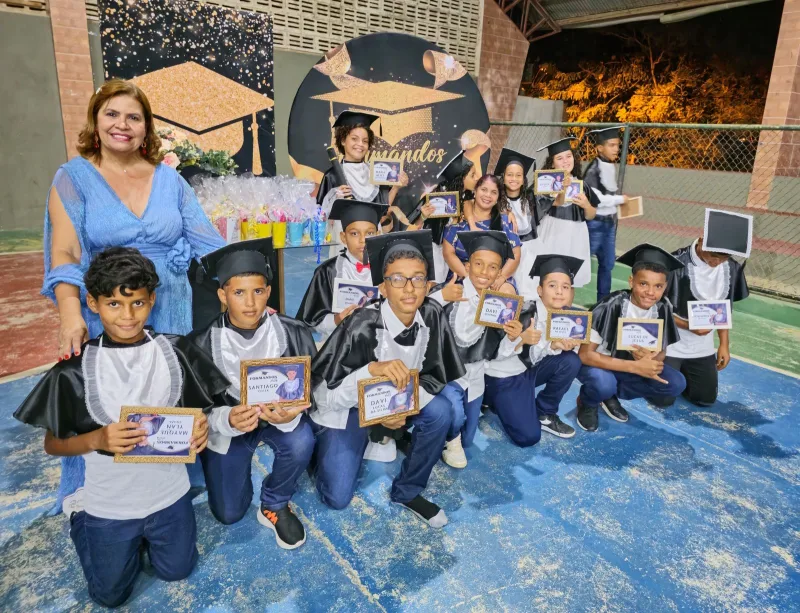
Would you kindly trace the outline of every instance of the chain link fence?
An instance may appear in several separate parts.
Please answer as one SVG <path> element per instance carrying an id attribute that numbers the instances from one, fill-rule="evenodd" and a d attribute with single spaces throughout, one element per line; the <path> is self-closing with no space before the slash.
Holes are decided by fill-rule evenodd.
<path id="1" fill-rule="evenodd" d="M 528 123 L 499 122 L 493 124 L 493 130 L 508 131 L 507 146 L 537 158 L 538 169 L 544 163 L 546 152 L 536 153 L 536 149 L 565 136 L 578 136 L 580 157 L 585 166 L 594 156 L 594 144 L 586 134 L 589 130 L 616 125 L 625 126 L 619 165 L 619 193 L 643 197 L 644 216 L 620 221 L 617 237 L 617 254 L 622 253 L 639 243 L 650 242 L 671 251 L 688 244 L 702 234 L 705 208 L 729 210 L 754 215 L 753 246 L 746 270 L 750 288 L 796 300 L 800 299 L 800 126 L 665 124 L 624 124 Z"/>

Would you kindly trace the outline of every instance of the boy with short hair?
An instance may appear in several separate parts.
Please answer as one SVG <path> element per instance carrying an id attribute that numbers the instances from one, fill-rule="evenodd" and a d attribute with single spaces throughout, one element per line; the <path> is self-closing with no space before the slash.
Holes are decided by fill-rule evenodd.
<path id="1" fill-rule="evenodd" d="M 340 235 L 340 240 L 345 246 L 338 255 L 326 261 L 317 267 L 297 313 L 296 318 L 326 338 L 335 330 L 337 326 L 355 311 L 357 305 L 349 306 L 339 313 L 333 313 L 333 292 L 335 279 L 339 278 L 356 281 L 367 284 L 371 283 L 370 265 L 364 263 L 364 254 L 365 242 L 367 238 L 378 234 L 379 221 L 388 209 L 388 205 L 344 199 L 334 201 L 329 217 L 332 220 L 340 220 L 343 230 Z"/>
<path id="2" fill-rule="evenodd" d="M 240 361 L 247 360 L 289 357 L 315 356 L 316 349 L 311 332 L 304 323 L 274 312 L 267 304 L 275 278 L 269 263 L 272 252 L 272 238 L 234 243 L 205 256 L 201 260 L 205 273 L 219 282 L 218 301 L 227 308 L 206 328 L 193 332 L 189 339 L 209 355 L 231 383 L 220 397 L 209 418 L 210 432 L 208 449 L 201 455 L 208 491 L 209 506 L 216 519 L 225 525 L 239 522 L 250 507 L 253 495 L 251 472 L 252 459 L 258 445 L 263 442 L 273 449 L 275 456 L 272 470 L 262 483 L 257 520 L 274 532 L 278 546 L 286 550 L 300 547 L 306 540 L 304 527 L 288 506 L 299 478 L 308 465 L 314 446 L 313 434 L 307 419 L 302 414 L 311 404 L 283 409 L 276 404 L 241 404 Z M 303 397 L 302 376 L 295 371 L 286 373 L 287 378 L 276 391 L 284 400 L 295 400 Z"/>
<path id="3" fill-rule="evenodd" d="M 589 232 L 591 255 L 595 255 L 598 261 L 597 280 L 597 298 L 598 302 L 611 292 L 611 277 L 615 261 L 615 245 L 618 216 L 618 206 L 627 203 L 628 196 L 616 194 L 618 190 L 615 164 L 618 159 L 621 144 L 620 133 L 621 125 L 592 131 L 587 134 L 596 134 L 596 156 L 589 164 L 584 175 L 584 182 L 597 205 L 596 218 L 586 221 Z"/>
<path id="4" fill-rule="evenodd" d="M 64 508 L 70 519 L 70 533 L 86 578 L 90 597 L 102 606 L 117 607 L 128 599 L 141 568 L 140 547 L 145 544 L 156 576 L 169 582 L 187 578 L 197 561 L 196 527 L 185 464 L 114 463 L 114 453 L 127 453 L 146 439 L 147 432 L 137 424 L 119 421 L 122 406 L 213 408 L 213 397 L 229 384 L 222 374 L 206 356 L 182 337 L 158 334 L 144 326 L 155 301 L 159 280 L 152 262 L 135 249 L 115 247 L 95 255 L 84 277 L 89 308 L 99 315 L 105 332 L 85 345 L 80 355 L 58 363 L 50 370 L 13 415 L 22 422 L 46 429 L 45 452 L 58 456 L 84 455 L 86 466 L 86 484 Z M 202 413 L 197 416 L 191 447 L 198 453 L 204 450 L 208 435 L 208 422 Z M 83 493 L 82 506 L 76 498 Z"/>
<path id="5" fill-rule="evenodd" d="M 385 299 L 357 310 L 335 330 L 312 363 L 312 372 L 318 384 L 314 391 L 316 407 L 310 414 L 317 441 L 313 463 L 317 488 L 325 504 L 336 509 L 346 508 L 353 496 L 363 455 L 368 442 L 368 430 L 359 427 L 358 404 L 358 381 L 385 375 L 399 388 L 407 386 L 412 368 L 419 371 L 419 397 L 421 412 L 407 420 L 414 426 L 410 448 L 391 489 L 391 500 L 410 510 L 432 527 L 442 527 L 448 522 L 444 511 L 421 496 L 434 466 L 440 457 L 452 420 L 452 404 L 441 393 L 446 384 L 465 374 L 450 327 L 440 305 L 426 299 L 428 284 L 434 273 L 430 230 L 393 233 L 366 239 L 373 283 Z M 402 415 L 382 422 L 392 430 L 402 427 L 406 420 Z"/>
<path id="6" fill-rule="evenodd" d="M 577 422 L 584 430 L 595 431 L 598 426 L 598 407 L 602 406 L 607 415 L 615 421 L 628 422 L 628 414 L 619 402 L 618 397 L 624 399 L 646 398 L 653 396 L 678 396 L 687 385 L 682 374 L 664 363 L 667 347 L 678 341 L 678 331 L 672 316 L 672 306 L 664 296 L 669 272 L 683 268 L 683 263 L 661 248 L 645 243 L 632 249 L 616 260 L 633 268 L 629 281 L 630 289 L 612 293 L 594 307 L 590 343 L 581 346 L 579 353 L 583 366 L 577 376 L 582 385 L 577 401 L 578 411 Z M 663 321 L 663 346 L 657 353 L 641 347 L 631 352 L 616 349 L 619 318 L 658 319 Z"/>

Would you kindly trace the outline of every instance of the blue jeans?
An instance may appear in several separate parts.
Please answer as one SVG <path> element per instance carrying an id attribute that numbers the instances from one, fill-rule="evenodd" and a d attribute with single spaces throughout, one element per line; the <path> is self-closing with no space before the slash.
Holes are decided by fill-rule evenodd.
<path id="1" fill-rule="evenodd" d="M 363 457 L 368 441 L 368 429 L 359 427 L 358 408 L 353 406 L 349 412 L 346 427 L 342 429 L 320 426 L 312 421 L 311 425 L 316 438 L 316 445 L 312 465 L 318 491 L 324 504 L 335 509 L 342 509 L 348 506 L 354 494 Z M 411 444 L 398 476 L 394 479 L 391 491 L 391 499 L 396 502 L 409 502 L 425 489 L 432 470 L 440 457 L 452 422 L 453 409 L 450 400 L 442 394 L 438 394 L 418 414 L 409 418 L 407 423 L 413 426 Z"/>
<path id="2" fill-rule="evenodd" d="M 453 420 L 446 439 L 448 442 L 454 440 L 457 436 L 461 435 L 462 448 L 472 446 L 478 426 L 483 395 L 471 401 L 467 401 L 468 391 L 463 390 L 458 384 L 452 382 L 447 384 L 441 393 L 450 401 L 453 409 Z"/>
<path id="3" fill-rule="evenodd" d="M 499 378 L 486 375 L 485 379 L 486 385 L 485 396 L 486 402 L 497 414 L 507 434 L 515 444 L 521 447 L 529 447 L 538 443 L 541 437 L 541 430 L 536 407 L 534 379 L 529 369 L 515 376 Z"/>
<path id="4" fill-rule="evenodd" d="M 105 519 L 93 516 L 83 511 L 73 514 L 71 520 L 70 535 L 74 543 L 85 576 L 90 597 L 99 604 L 106 607 L 117 607 L 124 603 L 131 595 L 136 578 L 141 570 L 140 549 L 142 542 L 146 543 L 151 563 L 156 575 L 164 581 L 177 581 L 187 578 L 196 564 L 198 557 L 196 546 L 196 523 L 190 497 L 188 493 L 174 504 L 142 519 L 124 520 Z"/>
<path id="5" fill-rule="evenodd" d="M 558 412 L 560 402 L 570 387 L 582 366 L 580 359 L 576 353 L 572 351 L 562 352 L 560 354 L 547 356 L 529 370 L 530 375 L 533 379 L 534 388 L 542 385 L 546 386 L 536 396 L 536 405 L 537 415 L 546 414 L 554 415 Z"/>
<path id="6" fill-rule="evenodd" d="M 253 496 L 251 469 L 254 452 L 262 441 L 274 450 L 274 460 L 271 473 L 263 480 L 260 499 L 265 508 L 275 512 L 287 505 L 295 491 L 297 482 L 310 461 L 314 446 L 314 438 L 308 418 L 304 416 L 292 432 L 284 432 L 271 425 L 263 426 L 251 432 L 232 438 L 228 452 L 222 455 L 207 448 L 201 455 L 208 491 L 209 506 L 215 518 L 223 524 L 236 523 L 245 515 L 251 504 Z"/>
<path id="7" fill-rule="evenodd" d="M 583 404 L 588 407 L 598 407 L 600 403 L 615 395 L 620 399 L 627 400 L 660 396 L 676 397 L 682 393 L 686 385 L 686 380 L 680 372 L 669 366 L 665 365 L 659 377 L 669 382 L 666 385 L 653 379 L 646 378 L 636 374 L 611 371 L 593 367 L 583 366 L 578 374 L 578 378 L 582 385 L 579 396 Z"/>
<path id="8" fill-rule="evenodd" d="M 588 227 L 590 243 L 590 254 L 596 256 L 598 261 L 597 278 L 597 300 L 599 301 L 611 292 L 612 271 L 614 267 L 616 257 L 615 253 L 616 225 L 615 220 L 600 221 L 596 218 L 586 222 Z"/>

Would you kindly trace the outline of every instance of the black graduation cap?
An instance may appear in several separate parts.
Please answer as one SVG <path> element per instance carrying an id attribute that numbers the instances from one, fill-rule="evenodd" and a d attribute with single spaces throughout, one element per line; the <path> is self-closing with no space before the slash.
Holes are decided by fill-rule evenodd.
<path id="1" fill-rule="evenodd" d="M 584 260 L 570 256 L 555 254 L 549 254 L 547 255 L 537 255 L 529 275 L 532 278 L 538 277 L 541 279 L 547 275 L 553 273 L 563 273 L 569 276 L 572 282 L 585 261 Z"/>
<path id="2" fill-rule="evenodd" d="M 612 126 L 614 127 L 604 128 L 587 132 L 587 135 L 595 135 L 596 144 L 602 144 L 611 139 L 620 138 L 620 131 L 625 126 Z"/>
<path id="3" fill-rule="evenodd" d="M 247 273 L 256 273 L 265 276 L 268 282 L 272 282 L 273 274 L 268 262 L 273 250 L 271 238 L 263 238 L 239 242 L 227 245 L 201 258 L 201 264 L 208 277 L 217 279 L 221 288 L 232 277 Z"/>
<path id="4" fill-rule="evenodd" d="M 417 251 L 427 262 L 427 275 L 429 280 L 434 280 L 435 276 L 432 242 L 432 231 L 428 229 L 415 231 L 393 232 L 366 238 L 366 252 L 371 273 L 373 284 L 377 286 L 384 281 L 383 269 L 385 261 L 391 253 L 400 250 L 408 250 Z"/>
<path id="5" fill-rule="evenodd" d="M 462 150 L 444 166 L 436 176 L 437 179 L 442 179 L 447 182 L 449 182 L 463 175 L 466 170 L 472 167 L 473 163 L 468 159 L 464 157 L 464 150 Z"/>
<path id="6" fill-rule="evenodd" d="M 540 152 L 547 148 L 549 156 L 554 156 L 566 151 L 571 150 L 571 142 L 578 139 L 575 137 L 570 136 L 558 140 L 544 146 L 535 151 Z"/>
<path id="7" fill-rule="evenodd" d="M 668 272 L 679 269 L 684 267 L 684 264 L 667 251 L 659 247 L 647 243 L 643 243 L 633 248 L 621 256 L 617 258 L 617 262 L 633 267 L 636 264 L 643 262 L 659 264 L 665 267 Z"/>
<path id="8" fill-rule="evenodd" d="M 509 164 L 516 163 L 522 166 L 523 173 L 526 177 L 531 167 L 535 167 L 535 162 L 534 158 L 504 147 L 500 154 L 499 158 L 495 167 L 494 174 L 501 177 Z"/>
<path id="9" fill-rule="evenodd" d="M 752 242 L 753 216 L 712 209 L 705 209 L 705 223 L 703 239 L 703 250 L 740 256 L 746 258 L 750 256 Z"/>
<path id="10" fill-rule="evenodd" d="M 505 233 L 500 231 L 493 231 L 476 231 L 458 232 L 457 237 L 470 257 L 476 252 L 482 250 L 488 250 L 496 253 L 501 256 L 503 264 L 509 259 L 514 259 L 513 247 Z"/>
<path id="11" fill-rule="evenodd" d="M 385 215 L 389 205 L 384 204 L 346 199 L 336 199 L 333 204 L 329 216 L 329 220 L 340 220 L 344 231 L 352 222 L 362 221 L 369 222 L 378 227 L 380 219 Z"/>
<path id="12" fill-rule="evenodd" d="M 371 126 L 374 122 L 380 118 L 378 115 L 347 110 L 339 114 L 333 125 L 334 128 L 338 127 Z"/>

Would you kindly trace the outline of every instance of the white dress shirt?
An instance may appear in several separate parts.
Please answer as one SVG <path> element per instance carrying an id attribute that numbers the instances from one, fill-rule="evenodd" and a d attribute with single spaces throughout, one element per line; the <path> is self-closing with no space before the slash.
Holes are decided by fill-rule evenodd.
<path id="1" fill-rule="evenodd" d="M 369 268 L 365 268 L 359 273 L 356 267 L 357 259 L 349 251 L 345 250 L 344 254 L 339 254 L 336 263 L 336 271 L 335 278 L 340 278 L 357 281 L 363 283 L 372 284 L 372 280 L 371 273 Z M 334 313 L 330 313 L 313 329 L 322 335 L 324 340 L 335 330 L 336 326 Z"/>
<path id="2" fill-rule="evenodd" d="M 597 188 L 591 188 L 600 201 L 595 215 L 600 216 L 609 216 L 617 213 L 617 206 L 624 204 L 624 196 L 613 194 L 618 190 L 616 179 L 616 168 L 614 164 L 598 158 L 598 162 L 600 174 L 600 180 L 605 189 L 611 193 L 607 195 L 602 193 Z"/>

